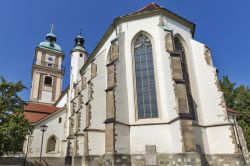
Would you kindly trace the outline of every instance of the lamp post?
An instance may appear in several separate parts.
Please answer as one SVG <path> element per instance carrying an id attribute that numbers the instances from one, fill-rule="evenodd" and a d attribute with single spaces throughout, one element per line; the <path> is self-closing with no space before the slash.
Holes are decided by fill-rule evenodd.
<path id="1" fill-rule="evenodd" d="M 47 130 L 48 126 L 44 124 L 40 126 L 40 130 L 42 131 L 42 139 L 41 144 L 40 157 L 40 166 L 41 164 L 41 160 L 42 152 L 43 142 L 44 132 Z"/>

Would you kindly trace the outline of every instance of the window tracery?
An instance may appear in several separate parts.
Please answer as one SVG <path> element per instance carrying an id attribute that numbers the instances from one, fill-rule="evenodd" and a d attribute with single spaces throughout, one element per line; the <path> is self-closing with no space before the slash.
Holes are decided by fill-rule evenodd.
<path id="1" fill-rule="evenodd" d="M 156 89 L 155 82 L 154 67 L 153 60 L 152 45 L 150 39 L 143 33 L 139 35 L 135 41 L 134 46 L 134 55 L 135 67 L 136 87 L 137 101 L 138 117 L 139 119 L 148 118 L 157 118 L 158 116 L 157 104 Z"/>

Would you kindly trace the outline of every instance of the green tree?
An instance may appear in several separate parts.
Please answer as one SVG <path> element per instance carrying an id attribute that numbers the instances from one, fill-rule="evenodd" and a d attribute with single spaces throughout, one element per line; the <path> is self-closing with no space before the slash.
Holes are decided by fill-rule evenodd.
<path id="1" fill-rule="evenodd" d="M 237 120 L 241 127 L 242 127 L 245 138 L 247 143 L 248 149 L 250 149 L 250 121 L 249 123 L 250 117 L 250 91 L 249 87 L 243 85 L 237 86 L 236 85 L 236 84 L 231 82 L 227 76 L 224 76 L 220 82 L 221 86 L 221 89 L 224 94 L 224 96 L 227 107 L 234 109 L 236 112 L 237 110 Z"/>
<path id="2" fill-rule="evenodd" d="M 14 153 L 17 151 L 22 149 L 22 145 L 26 135 L 28 134 L 29 128 L 29 123 L 24 119 L 23 108 L 25 104 L 25 103 L 17 94 L 26 88 L 22 83 L 21 81 L 17 82 L 18 83 L 8 82 L 2 77 L 0 77 L 0 155 Z"/>

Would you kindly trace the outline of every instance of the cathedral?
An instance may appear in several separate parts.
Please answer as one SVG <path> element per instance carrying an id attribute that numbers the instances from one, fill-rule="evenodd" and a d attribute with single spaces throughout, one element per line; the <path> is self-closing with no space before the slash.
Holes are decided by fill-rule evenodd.
<path id="1" fill-rule="evenodd" d="M 53 31 L 47 34 L 45 40 L 36 47 L 32 69 L 32 85 L 29 102 L 25 107 L 25 116 L 34 127 L 33 132 L 28 135 L 23 147 L 26 158 L 26 165 L 73 166 L 179 166 L 189 165 L 194 166 L 240 166 L 249 164 L 249 158 L 244 137 L 240 128 L 235 122 L 235 111 L 227 108 L 221 91 L 216 69 L 213 64 L 209 47 L 194 39 L 195 29 L 195 24 L 188 20 L 154 3 L 150 4 L 132 13 L 122 16 L 116 17 L 91 54 L 86 53 L 84 45 L 84 39 L 81 33 L 76 36 L 74 46 L 71 52 L 71 66 L 67 66 L 70 70 L 70 82 L 67 88 L 62 91 L 62 85 L 65 69 L 62 65 L 65 55 L 57 42 L 57 38 Z"/>

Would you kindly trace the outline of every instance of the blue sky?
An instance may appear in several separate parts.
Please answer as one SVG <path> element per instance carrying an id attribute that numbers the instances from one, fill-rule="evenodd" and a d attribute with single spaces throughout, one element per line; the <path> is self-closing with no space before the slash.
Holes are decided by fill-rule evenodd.
<path id="1" fill-rule="evenodd" d="M 35 47 L 44 39 L 46 34 L 49 30 L 52 23 L 55 25 L 55 31 L 58 43 L 62 48 L 65 54 L 64 65 L 67 68 L 64 80 L 63 87 L 65 88 L 69 81 L 70 50 L 74 47 L 74 38 L 81 27 L 85 40 L 86 49 L 90 54 L 115 17 L 135 11 L 153 1 L 151 0 L 56 0 L 44 0 L 40 1 L 28 0 L 23 1 L 17 0 L 0 0 L 0 75 L 2 75 L 9 81 L 16 81 L 21 80 L 29 88 L 21 93 L 24 100 L 28 100 L 31 86 L 31 67 L 34 56 Z M 205 44 L 212 49 L 212 54 L 214 65 L 220 70 L 220 77 L 227 74 L 233 82 L 250 86 L 250 25 L 250 9 L 249 11 L 250 1 L 246 0 L 239 0 L 235 1 L 231 0 L 156 0 L 155 2 L 162 6 L 195 23 L 196 27 L 195 39 Z"/>

